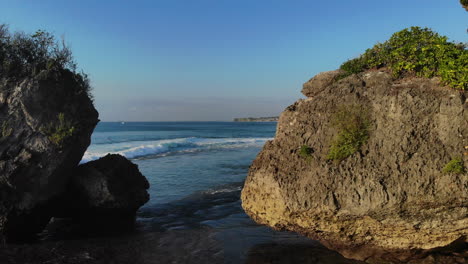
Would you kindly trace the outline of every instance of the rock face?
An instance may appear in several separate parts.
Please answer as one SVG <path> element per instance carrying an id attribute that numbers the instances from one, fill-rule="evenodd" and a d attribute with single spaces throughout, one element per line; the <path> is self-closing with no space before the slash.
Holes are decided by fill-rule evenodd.
<path id="1" fill-rule="evenodd" d="M 318 74 L 305 83 L 304 82 L 303 88 L 301 91 L 304 95 L 308 97 L 312 97 L 320 93 L 321 92 L 328 86 L 335 82 L 336 78 L 340 76 L 340 75 L 344 73 L 344 71 L 340 70 L 336 70 L 334 71 L 322 72 Z"/>
<path id="2" fill-rule="evenodd" d="M 39 231 L 46 225 L 50 218 L 47 206 L 48 201 L 62 192 L 68 181 L 70 168 L 76 167 L 89 144 L 91 134 L 98 121 L 98 114 L 87 94 L 82 91 L 81 83 L 77 80 L 72 72 L 63 69 L 58 78 L 48 79 L 26 78 L 22 80 L 16 80 L 0 79 L 0 123 L 1 127 L 0 148 L 0 232 L 16 238 Z"/>
<path id="3" fill-rule="evenodd" d="M 336 76 L 336 72 L 322 74 L 308 82 L 305 94 L 314 97 L 298 101 L 286 109 L 280 117 L 275 139 L 266 143 L 263 149 L 252 164 L 242 192 L 242 205 L 249 216 L 259 223 L 275 228 L 296 231 L 321 241 L 325 246 L 338 251 L 346 257 L 372 262 L 377 259 L 386 259 L 394 262 L 409 261 L 417 255 L 426 254 L 429 249 L 447 246 L 453 242 L 466 247 L 466 238 L 468 234 L 468 174 L 445 174 L 440 171 L 453 157 L 462 157 L 464 164 L 468 164 L 468 157 L 464 149 L 468 144 L 468 108 L 467 93 L 439 86 L 437 79 L 410 78 L 395 80 L 386 71 L 370 71 L 331 82 L 318 80 L 325 76 Z M 332 141 L 337 132 L 331 124 L 331 117 L 339 109 L 349 105 L 360 105 L 369 110 L 371 127 L 369 138 L 358 152 L 338 163 L 326 159 Z M 298 154 L 303 145 L 310 148 L 310 158 L 305 158 Z"/>
<path id="4" fill-rule="evenodd" d="M 137 166 L 122 156 L 113 154 L 115 155 L 108 155 L 98 160 L 89 162 L 79 166 L 77 170 L 73 175 L 68 188 L 64 196 L 59 200 L 62 207 L 54 209 L 54 216 L 72 218 L 89 223 L 102 229 L 102 225 L 97 225 L 96 222 L 106 223 L 104 226 L 115 228 L 113 226 L 129 226 L 133 223 L 137 209 L 149 200 L 149 195 L 147 191 L 149 184 L 145 177 L 140 172 Z"/>

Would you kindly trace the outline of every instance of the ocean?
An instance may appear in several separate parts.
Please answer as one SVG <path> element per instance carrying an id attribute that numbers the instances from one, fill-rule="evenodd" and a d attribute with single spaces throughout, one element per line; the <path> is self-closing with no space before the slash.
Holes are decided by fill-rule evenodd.
<path id="1" fill-rule="evenodd" d="M 149 191 L 151 199 L 141 211 L 144 216 L 153 208 L 196 195 L 234 191 L 239 190 L 245 178 L 249 166 L 266 141 L 274 138 L 276 123 L 201 122 L 138 122 L 116 123 L 103 122 L 98 124 L 92 136 L 92 142 L 84 156 L 82 162 L 86 162 L 103 156 L 109 153 L 115 153 L 123 155 L 138 165 L 140 170 L 147 178 L 151 186 Z"/>
<path id="2" fill-rule="evenodd" d="M 59 241 L 61 246 L 73 252 L 81 252 L 85 246 L 86 254 L 103 255 L 113 263 L 297 263 L 355 263 L 324 247 L 317 242 L 291 232 L 277 231 L 265 226 L 258 225 L 247 216 L 241 206 L 240 193 L 250 165 L 266 141 L 273 139 L 277 122 L 100 122 L 92 135 L 92 143 L 84 155 L 82 163 L 113 153 L 121 154 L 137 164 L 140 170 L 150 183 L 150 200 L 137 213 L 136 229 L 131 234 L 109 237 L 88 238 L 74 235 L 65 239 L 62 235 L 55 235 L 52 227 L 47 230 L 44 248 Z"/>

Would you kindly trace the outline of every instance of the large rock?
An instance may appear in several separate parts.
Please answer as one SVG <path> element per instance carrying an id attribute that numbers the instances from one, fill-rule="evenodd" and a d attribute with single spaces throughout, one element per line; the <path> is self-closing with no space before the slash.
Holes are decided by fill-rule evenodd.
<path id="1" fill-rule="evenodd" d="M 303 87 L 301 91 L 306 97 L 312 97 L 320 93 L 321 92 L 328 86 L 335 82 L 338 77 L 346 72 L 342 71 L 344 70 L 336 70 L 332 71 L 322 72 L 316 75 L 308 81 L 307 82 L 303 84 Z"/>
<path id="2" fill-rule="evenodd" d="M 468 164 L 468 158 L 464 149 L 468 144 L 468 108 L 467 93 L 439 86 L 436 79 L 408 78 L 394 81 L 391 75 L 382 71 L 371 71 L 313 88 L 315 97 L 298 101 L 286 109 L 280 117 L 275 139 L 266 143 L 263 149 L 252 164 L 242 192 L 242 205 L 249 216 L 259 223 L 275 228 L 296 231 L 323 242 L 326 246 L 348 257 L 371 262 L 376 259 L 386 259 L 392 262 L 409 261 L 417 255 L 427 255 L 430 249 L 447 246 L 452 243 L 466 247 L 466 238 L 468 234 L 468 174 L 447 174 L 440 171 L 454 157 L 462 157 L 464 164 Z M 331 117 L 339 109 L 352 105 L 360 105 L 369 111 L 371 124 L 369 139 L 358 152 L 340 162 L 326 160 L 330 145 L 337 131 L 331 124 Z M 309 147 L 310 158 L 299 156 L 300 148 L 305 145 Z"/>
<path id="3" fill-rule="evenodd" d="M 67 70 L 54 72 L 54 78 L 27 78 L 19 80 L 0 79 L 0 234 L 5 233 L 10 237 L 16 239 L 40 231 L 46 225 L 50 218 L 47 205 L 50 200 L 62 192 L 69 179 L 69 170 L 77 166 L 90 142 L 90 137 L 93 130 L 98 121 L 98 114 L 83 87 L 83 83 L 78 80 L 75 74 Z"/>
<path id="4" fill-rule="evenodd" d="M 99 229 L 107 227 L 112 228 L 132 225 L 134 221 L 137 209 L 149 200 L 149 195 L 147 191 L 149 184 L 147 180 L 140 172 L 137 166 L 121 155 L 110 154 L 102 158 L 79 166 L 77 170 L 73 175 L 69 185 L 63 197 L 59 198 L 60 207 L 54 210 L 54 216 L 72 218 L 84 223 L 91 224 L 91 226 Z"/>

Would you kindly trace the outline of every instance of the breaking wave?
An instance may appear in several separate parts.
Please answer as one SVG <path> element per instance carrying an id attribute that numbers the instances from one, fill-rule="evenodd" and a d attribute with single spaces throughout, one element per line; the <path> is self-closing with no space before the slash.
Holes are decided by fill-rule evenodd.
<path id="1" fill-rule="evenodd" d="M 84 163 L 98 159 L 108 154 L 119 154 L 130 159 L 156 155 L 166 155 L 176 153 L 185 153 L 208 150 L 232 149 L 254 147 L 260 147 L 267 141 L 273 138 L 204 138 L 190 137 L 188 138 L 183 138 L 163 140 L 145 141 L 124 142 L 107 144 L 91 145 L 85 153 L 80 163 Z"/>

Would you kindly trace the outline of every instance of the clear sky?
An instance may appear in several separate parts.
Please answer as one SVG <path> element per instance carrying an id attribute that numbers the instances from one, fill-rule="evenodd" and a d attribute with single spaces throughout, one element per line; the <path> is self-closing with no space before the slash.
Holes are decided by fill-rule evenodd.
<path id="1" fill-rule="evenodd" d="M 26 0 L 0 0 L 0 23 L 9 24 L 11 29 L 32 32 L 38 29 L 44 29 L 59 36 L 63 35 L 71 46 L 80 68 L 90 75 L 94 89 L 95 103 L 102 121 L 179 121 L 230 120 L 234 117 L 278 115 L 285 107 L 302 97 L 300 91 L 302 84 L 318 72 L 336 69 L 343 61 L 357 56 L 378 41 L 385 41 L 395 32 L 410 26 L 429 27 L 457 42 L 467 42 L 468 13 L 461 6 L 458 0 L 398 0 L 386 1 L 364 0 L 329 0 L 325 1 L 265 0 L 154 0 L 150 1 L 132 0 L 79 0 L 74 1 Z"/>

